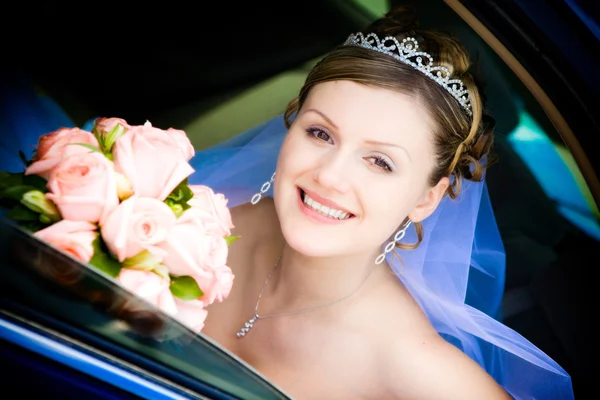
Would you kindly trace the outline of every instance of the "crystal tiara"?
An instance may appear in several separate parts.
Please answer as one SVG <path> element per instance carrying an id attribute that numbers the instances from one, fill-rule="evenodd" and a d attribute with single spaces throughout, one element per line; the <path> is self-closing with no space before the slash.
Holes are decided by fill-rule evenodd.
<path id="1" fill-rule="evenodd" d="M 450 72 L 445 66 L 433 66 L 434 61 L 432 56 L 425 52 L 418 51 L 418 43 L 416 39 L 412 37 L 405 37 L 400 44 L 395 37 L 390 36 L 386 37 L 381 41 L 375 33 L 370 33 L 365 36 L 360 32 L 349 36 L 344 45 L 354 45 L 386 54 L 405 64 L 409 65 L 433 80 L 446 90 L 457 100 L 468 115 L 472 116 L 472 109 L 467 88 L 460 79 L 450 79 Z M 428 60 L 423 63 L 424 58 Z"/>

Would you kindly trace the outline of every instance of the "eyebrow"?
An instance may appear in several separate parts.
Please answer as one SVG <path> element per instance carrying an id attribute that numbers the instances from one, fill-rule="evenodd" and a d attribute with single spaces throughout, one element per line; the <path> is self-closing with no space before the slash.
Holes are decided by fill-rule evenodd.
<path id="1" fill-rule="evenodd" d="M 372 145 L 386 146 L 391 147 L 398 148 L 404 151 L 410 161 L 412 162 L 412 160 L 409 153 L 406 149 L 406 148 L 398 144 L 384 142 L 373 140 L 368 140 L 364 142 Z"/>
<path id="2" fill-rule="evenodd" d="M 339 129 L 337 125 L 328 117 L 322 112 L 318 110 L 314 109 L 310 108 L 312 109 L 308 109 L 303 113 L 312 112 L 313 112 L 318 114 L 323 118 L 331 125 L 336 129 Z"/>
<path id="3" fill-rule="evenodd" d="M 375 145 L 384 146 L 398 148 L 404 151 L 408 158 L 411 163 L 412 161 L 410 155 L 406 149 L 406 148 L 398 144 L 383 142 L 375 140 L 368 140 L 364 142 L 371 145 Z M 337 125 L 328 117 L 322 112 L 318 110 L 310 108 L 312 109 L 307 109 L 304 113 L 312 112 L 316 113 L 326 120 L 334 129 L 339 129 Z"/>

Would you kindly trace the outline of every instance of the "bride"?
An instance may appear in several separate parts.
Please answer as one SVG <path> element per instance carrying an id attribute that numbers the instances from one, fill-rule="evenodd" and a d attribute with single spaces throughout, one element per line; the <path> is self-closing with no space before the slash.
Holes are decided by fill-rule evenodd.
<path id="1" fill-rule="evenodd" d="M 296 399 L 436 399 L 572 398 L 570 377 L 554 361 L 510 329 L 491 318 L 498 312 L 504 263 L 503 251 L 483 181 L 493 139 L 493 119 L 485 115 L 480 94 L 470 73 L 467 53 L 457 41 L 442 33 L 419 30 L 414 15 L 405 9 L 395 9 L 332 51 L 313 68 L 297 98 L 290 103 L 284 116 L 195 156 L 197 173 L 190 182 L 206 184 L 229 196 L 235 228 L 233 233 L 243 238 L 231 246 L 229 263 L 237 280 L 226 302 L 212 305 L 203 331 L 253 366 Z M 466 294 L 476 294 L 479 304 L 465 304 Z M 476 281 L 478 271 L 498 279 Z"/>
<path id="2" fill-rule="evenodd" d="M 228 197 L 235 226 L 232 234 L 243 237 L 231 245 L 228 261 L 236 279 L 227 301 L 211 304 L 203 332 L 254 367 L 295 399 L 573 399 L 569 374 L 539 349 L 496 319 L 500 310 L 504 270 L 504 253 L 485 186 L 485 170 L 490 164 L 494 120 L 486 115 L 464 48 L 447 34 L 420 30 L 412 11 L 400 7 L 390 12 L 362 32 L 353 34 L 312 69 L 297 98 L 290 102 L 285 114 L 219 145 L 197 153 L 192 162 L 196 172 L 188 182 L 207 185 Z M 12 144 L 0 138 L 3 170 Z"/>

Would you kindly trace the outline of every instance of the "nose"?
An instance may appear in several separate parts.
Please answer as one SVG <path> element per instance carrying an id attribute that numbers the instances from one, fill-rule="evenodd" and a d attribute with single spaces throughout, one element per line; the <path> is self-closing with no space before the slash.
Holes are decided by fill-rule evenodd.
<path id="1" fill-rule="evenodd" d="M 347 193 L 350 189 L 351 185 L 350 182 L 351 174 L 348 168 L 347 162 L 340 153 L 334 155 L 330 154 L 323 158 L 320 164 L 315 170 L 314 179 L 322 188 L 341 193 Z"/>

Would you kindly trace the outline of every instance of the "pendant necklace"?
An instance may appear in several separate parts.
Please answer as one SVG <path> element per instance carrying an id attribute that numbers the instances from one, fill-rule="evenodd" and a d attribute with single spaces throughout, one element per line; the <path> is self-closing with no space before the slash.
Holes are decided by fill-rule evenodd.
<path id="1" fill-rule="evenodd" d="M 351 292 L 347 295 L 335 301 L 304 309 L 293 311 L 263 315 L 259 315 L 259 306 L 263 292 L 277 266 L 280 264 L 281 256 L 280 256 L 270 272 L 264 283 L 258 296 L 254 311 L 254 314 L 237 333 L 237 338 L 243 338 L 253 327 L 256 322 L 260 319 L 272 318 L 280 316 L 304 313 L 332 306 L 345 300 L 357 292 L 366 281 L 375 269 L 376 265 L 371 270 L 359 285 Z"/>

